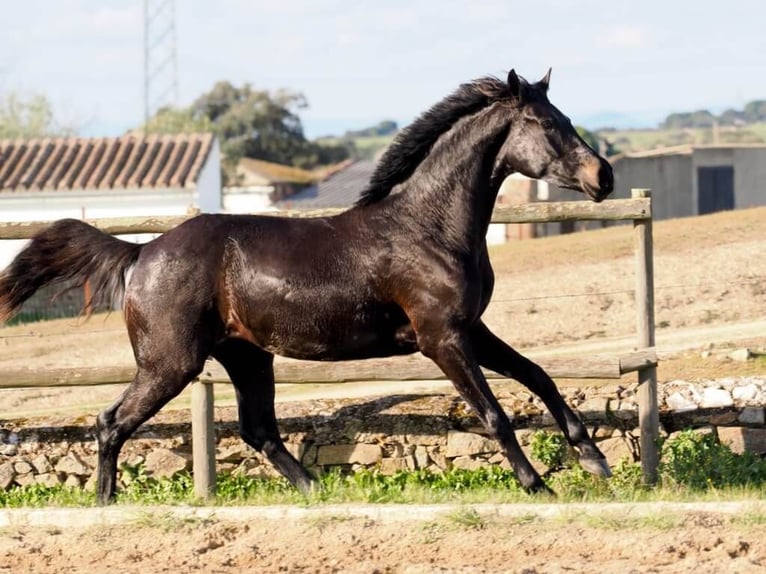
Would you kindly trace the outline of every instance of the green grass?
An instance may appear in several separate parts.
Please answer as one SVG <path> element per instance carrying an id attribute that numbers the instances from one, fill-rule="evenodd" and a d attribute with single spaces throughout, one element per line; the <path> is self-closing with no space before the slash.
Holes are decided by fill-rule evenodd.
<path id="1" fill-rule="evenodd" d="M 493 466 L 472 470 L 454 469 L 442 472 L 422 470 L 383 475 L 375 470 L 364 470 L 349 474 L 334 471 L 321 476 L 318 490 L 307 497 L 292 488 L 286 480 L 249 477 L 239 474 L 219 475 L 214 505 L 315 505 L 345 503 L 465 504 L 484 503 L 528 503 L 569 502 L 714 501 L 761 498 L 766 494 L 766 460 L 750 453 L 738 455 L 716 441 L 713 435 L 686 431 L 663 445 L 660 486 L 652 488 L 643 485 L 640 466 L 624 460 L 613 468 L 613 478 L 605 480 L 589 475 L 572 460 L 560 460 L 561 469 L 546 476 L 546 482 L 557 494 L 556 498 L 546 495 L 531 495 L 522 490 L 513 472 Z M 203 504 L 194 497 L 192 476 L 187 472 L 159 480 L 149 477 L 142 466 L 123 468 L 124 487 L 119 491 L 117 502 L 125 504 Z M 94 495 L 81 489 L 33 485 L 0 491 L 0 507 L 89 506 L 96 504 Z M 536 457 L 551 459 L 560 449 L 560 443 L 542 433 L 537 438 Z M 461 516 L 454 521 L 471 522 L 471 516 Z"/>
<path id="2" fill-rule="evenodd" d="M 717 136 L 719 140 L 715 141 L 715 134 L 711 128 L 681 129 L 677 130 L 647 129 L 605 131 L 600 134 L 611 142 L 622 152 L 638 151 L 686 144 L 697 145 L 703 145 L 715 143 L 725 144 L 730 143 L 761 143 L 766 142 L 766 124 L 760 123 L 736 127 L 720 127 Z"/>

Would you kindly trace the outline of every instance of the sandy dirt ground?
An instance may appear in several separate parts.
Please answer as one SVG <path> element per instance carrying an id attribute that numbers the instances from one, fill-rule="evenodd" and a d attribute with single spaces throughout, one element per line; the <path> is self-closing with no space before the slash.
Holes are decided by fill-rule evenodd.
<path id="1" fill-rule="evenodd" d="M 101 526 L 35 527 L 6 527 L 0 538 L 0 572 L 52 574 L 105 571 L 127 573 L 206 572 L 407 573 L 466 573 L 509 572 L 526 574 L 596 572 L 606 574 L 645 573 L 704 574 L 766 572 L 766 524 L 747 515 L 736 518 L 729 515 L 704 512 L 658 513 L 648 518 L 632 518 L 624 514 L 566 515 L 551 519 L 532 516 L 496 517 L 481 515 L 463 507 L 431 520 L 392 521 L 318 514 L 310 518 L 278 520 L 257 518 L 249 521 L 191 520 L 151 513 L 126 524 Z"/>

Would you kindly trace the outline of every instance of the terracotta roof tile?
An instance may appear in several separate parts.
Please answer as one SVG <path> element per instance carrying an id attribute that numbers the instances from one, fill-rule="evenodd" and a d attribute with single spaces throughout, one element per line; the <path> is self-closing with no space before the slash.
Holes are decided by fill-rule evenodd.
<path id="1" fill-rule="evenodd" d="M 186 187 L 194 184 L 213 145 L 213 134 L 188 134 L 155 136 L 128 135 L 116 138 L 66 138 L 23 140 L 0 140 L 0 192 L 52 190 L 169 187 Z"/>

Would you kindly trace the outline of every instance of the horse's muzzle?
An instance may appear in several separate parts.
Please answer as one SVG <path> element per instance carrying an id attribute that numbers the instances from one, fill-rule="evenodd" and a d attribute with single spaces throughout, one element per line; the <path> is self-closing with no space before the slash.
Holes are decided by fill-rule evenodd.
<path id="1" fill-rule="evenodd" d="M 596 202 L 600 202 L 607 198 L 612 192 L 614 188 L 614 175 L 611 165 L 604 159 L 599 157 L 599 165 L 597 177 L 597 182 L 584 182 L 585 191 L 592 200 Z M 598 183 L 595 185 L 592 183 Z"/>

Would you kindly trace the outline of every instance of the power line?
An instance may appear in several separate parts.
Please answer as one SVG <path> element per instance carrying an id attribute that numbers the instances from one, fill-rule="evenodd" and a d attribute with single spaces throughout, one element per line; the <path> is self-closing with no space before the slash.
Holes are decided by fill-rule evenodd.
<path id="1" fill-rule="evenodd" d="M 177 41 L 175 17 L 175 0 L 144 0 L 144 116 L 145 124 L 163 106 L 177 106 L 179 99 L 177 55 Z"/>

